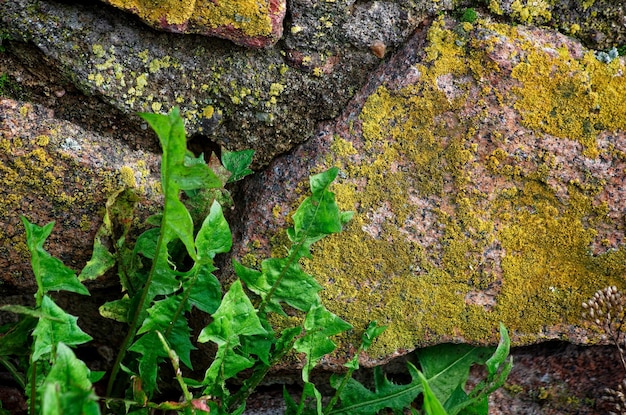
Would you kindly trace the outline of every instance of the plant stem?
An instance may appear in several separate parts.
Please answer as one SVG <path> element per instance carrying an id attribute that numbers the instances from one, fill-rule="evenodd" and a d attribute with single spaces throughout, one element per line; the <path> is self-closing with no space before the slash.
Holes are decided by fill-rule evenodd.
<path id="1" fill-rule="evenodd" d="M 328 404 L 323 410 L 323 414 L 329 414 L 337 403 L 338 400 L 341 393 L 347 384 L 348 380 L 352 378 L 353 373 L 355 369 L 350 368 L 346 374 L 343 378 L 340 386 L 336 389 L 335 393 Z"/>
<path id="2" fill-rule="evenodd" d="M 31 355 L 30 364 L 31 368 L 30 401 L 30 415 L 35 415 L 36 414 L 35 410 L 36 406 L 36 377 L 37 373 L 36 362 L 32 361 L 32 353 Z"/>
<path id="3" fill-rule="evenodd" d="M 138 329 L 139 321 L 143 319 L 143 312 L 152 280 L 154 277 L 157 264 L 162 253 L 163 238 L 165 237 L 161 231 L 157 244 L 155 257 L 152 262 L 150 272 L 144 285 L 140 300 L 139 301 L 135 310 L 133 319 L 130 324 L 128 332 L 120 348 L 120 350 L 115 360 L 107 386 L 106 395 L 110 396 L 118 373 L 127 350 L 130 346 L 131 342 L 134 338 Z"/>

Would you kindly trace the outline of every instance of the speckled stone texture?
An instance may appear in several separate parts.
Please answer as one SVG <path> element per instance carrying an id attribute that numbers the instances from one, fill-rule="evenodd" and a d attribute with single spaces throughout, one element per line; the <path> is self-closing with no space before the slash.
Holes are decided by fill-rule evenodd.
<path id="1" fill-rule="evenodd" d="M 626 165 L 625 63 L 619 59 L 609 64 L 602 63 L 576 41 L 553 32 L 523 26 L 513 27 L 484 21 L 475 25 L 440 19 L 422 29 L 374 75 L 337 120 L 320 126 L 317 138 L 272 163 L 266 171 L 250 180 L 243 193 L 257 195 L 243 206 L 235 257 L 240 259 L 280 252 L 290 214 L 307 191 L 307 175 L 335 165 L 343 170 L 333 188 L 341 209 L 355 211 L 355 217 L 342 234 L 320 242 L 305 267 L 326 287 L 321 294 L 330 310 L 353 324 L 358 331 L 372 319 L 389 326 L 363 363 L 374 364 L 422 345 L 445 341 L 494 342 L 499 320 L 509 327 L 514 344 L 521 345 L 548 339 L 563 339 L 584 343 L 599 339 L 580 322 L 581 303 L 608 284 L 624 287 L 624 173 Z"/>
<path id="2" fill-rule="evenodd" d="M 24 215 L 33 223 L 42 226 L 51 221 L 57 222 L 46 246 L 47 250 L 71 268 L 79 271 L 90 257 L 95 233 L 101 224 L 105 204 L 109 196 L 125 188 L 134 188 L 139 198 L 137 216 L 144 217 L 159 204 L 159 155 L 129 148 L 110 137 L 90 133 L 72 123 L 55 118 L 52 111 L 41 106 L 0 98 L 0 269 L 0 279 L 7 294 L 12 290 L 35 291 L 36 284 L 33 278 L 20 215 Z"/>

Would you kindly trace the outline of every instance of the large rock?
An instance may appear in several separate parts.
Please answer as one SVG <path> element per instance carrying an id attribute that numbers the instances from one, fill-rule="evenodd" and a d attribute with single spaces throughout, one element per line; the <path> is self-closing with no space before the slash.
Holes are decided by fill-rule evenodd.
<path id="1" fill-rule="evenodd" d="M 6 294 L 10 288 L 34 292 L 37 287 L 30 268 L 30 257 L 26 244 L 24 228 L 19 216 L 24 215 L 33 223 L 42 226 L 51 221 L 57 222 L 46 246 L 47 250 L 71 268 L 80 271 L 90 257 L 95 233 L 101 224 L 107 198 L 124 189 L 131 189 L 139 198 L 137 205 L 137 217 L 141 218 L 158 208 L 160 195 L 159 172 L 159 155 L 132 149 L 110 137 L 94 134 L 66 121 L 55 119 L 52 111 L 40 106 L 0 98 L 0 269 L 0 281 Z M 142 226 L 138 219 L 134 226 Z"/>
<path id="2" fill-rule="evenodd" d="M 371 351 L 370 364 L 424 345 L 449 341 L 495 343 L 499 321 L 505 322 L 516 345 L 557 338 L 584 343 L 591 339 L 580 324 L 581 303 L 607 284 L 625 288 L 624 202 L 626 195 L 626 63 L 620 57 L 606 64 L 575 40 L 548 30 L 480 21 L 473 25 L 439 18 L 423 31 L 418 31 L 394 57 L 380 68 L 337 120 L 321 126 L 317 137 L 271 165 L 247 184 L 243 194 L 254 195 L 241 210 L 239 244 L 233 256 L 252 264 L 251 258 L 283 252 L 290 214 L 307 191 L 307 175 L 337 165 L 343 172 L 334 187 L 340 208 L 355 211 L 355 217 L 342 234 L 320 241 L 305 266 L 324 285 L 323 298 L 328 308 L 354 325 L 358 333 L 371 320 L 390 326 Z"/>

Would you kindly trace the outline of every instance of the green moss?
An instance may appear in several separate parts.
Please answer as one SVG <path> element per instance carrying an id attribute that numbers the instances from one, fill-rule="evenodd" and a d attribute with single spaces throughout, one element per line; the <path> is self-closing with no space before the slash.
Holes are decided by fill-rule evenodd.
<path id="1" fill-rule="evenodd" d="M 597 234 L 595 227 L 606 221 L 607 207 L 596 198 L 604 183 L 600 177 L 568 185 L 566 200 L 546 180 L 557 166 L 554 153 L 536 153 L 537 163 L 530 169 L 505 147 L 507 133 L 491 127 L 493 150 L 480 149 L 473 141 L 479 124 L 488 115 L 482 110 L 471 116 L 460 116 L 456 111 L 466 107 L 470 89 L 497 70 L 485 55 L 484 49 L 467 46 L 441 19 L 430 28 L 425 61 L 414 66 L 420 81 L 393 92 L 382 85 L 368 98 L 360 114 L 361 138 L 352 142 L 336 137 L 324 164 L 337 165 L 346 173 L 346 179 L 333 185 L 340 208 L 357 212 L 343 234 L 324 239 L 314 247 L 313 259 L 304 263 L 305 270 L 317 276 L 326 289 L 321 293 L 328 308 L 358 328 L 373 320 L 390 326 L 370 351 L 376 356 L 437 341 L 443 337 L 482 343 L 495 341 L 498 322 L 503 321 L 514 334 L 517 345 L 537 339 L 547 325 L 578 324 L 582 301 L 607 284 L 624 285 L 626 251 L 623 247 L 594 257 L 588 248 Z M 478 22 L 485 29 L 522 43 L 527 55 L 512 71 L 521 84 L 516 91 L 499 91 L 482 87 L 483 99 L 514 104 L 525 125 L 538 135 L 547 134 L 581 142 L 585 155 L 595 157 L 601 153 L 594 140 L 601 129 L 618 129 L 626 116 L 620 96 L 626 83 L 617 73 L 624 70 L 620 63 L 601 66 L 588 56 L 578 62 L 563 50 L 558 57 L 532 45 L 511 27 Z M 474 171 L 480 164 L 498 186 L 490 195 L 480 192 Z M 441 91 L 438 82 L 451 74 L 455 77 L 455 93 Z M 420 229 L 420 216 L 433 215 L 434 228 Z M 482 295 L 491 300 L 484 303 L 470 301 L 470 297 Z M 484 255 L 491 250 L 498 253 L 495 258 Z M 587 78 L 587 85 L 575 85 Z M 423 206 L 418 200 L 431 200 Z"/>

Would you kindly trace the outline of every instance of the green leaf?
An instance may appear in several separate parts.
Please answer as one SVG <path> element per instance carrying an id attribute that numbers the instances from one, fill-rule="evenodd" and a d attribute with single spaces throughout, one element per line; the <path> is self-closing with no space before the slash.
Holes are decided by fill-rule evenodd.
<path id="1" fill-rule="evenodd" d="M 302 372 L 303 381 L 308 382 L 309 373 L 321 358 L 335 349 L 336 345 L 329 337 L 351 329 L 352 326 L 334 314 L 327 310 L 323 304 L 319 301 L 310 308 L 306 315 L 304 323 L 305 334 L 294 343 L 294 349 L 299 352 L 305 353 L 307 358 L 307 362 Z"/>
<path id="2" fill-rule="evenodd" d="M 441 403 L 438 399 L 434 394 L 429 385 L 427 380 L 421 372 L 417 372 L 423 388 L 424 400 L 424 410 L 427 415 L 447 415 L 447 414 Z"/>
<path id="3" fill-rule="evenodd" d="M 148 122 L 159 138 L 163 152 L 161 168 L 161 183 L 164 185 L 163 192 L 166 197 L 177 196 L 178 190 L 180 190 L 170 178 L 171 172 L 175 165 L 183 166 L 187 151 L 184 124 L 178 108 L 173 108 L 168 115 L 148 113 L 140 113 L 139 115 Z M 177 195 L 170 195 L 170 190 L 175 190 Z"/>
<path id="4" fill-rule="evenodd" d="M 29 354 L 30 344 L 30 336 L 32 331 L 36 325 L 38 319 L 28 316 L 11 326 L 4 334 L 0 335 L 0 356 L 23 355 Z"/>
<path id="5" fill-rule="evenodd" d="M 214 201 L 211 206 L 209 215 L 205 219 L 196 237 L 195 243 L 198 254 L 197 262 L 204 263 L 211 262 L 216 254 L 227 252 L 231 249 L 232 243 L 232 235 L 228 224 L 223 214 L 220 204 Z"/>
<path id="6" fill-rule="evenodd" d="M 221 286 L 219 280 L 211 273 L 216 269 L 210 264 L 201 265 L 197 264 L 193 267 L 198 269 L 195 278 L 188 278 L 183 281 L 183 290 L 188 293 L 188 300 L 191 305 L 206 313 L 211 314 L 215 312 L 221 303 L 222 297 Z"/>
<path id="7" fill-rule="evenodd" d="M 155 331 L 146 333 L 133 343 L 128 350 L 141 354 L 139 361 L 139 374 L 142 384 L 143 390 L 149 398 L 156 388 L 158 368 L 160 363 L 164 358 L 168 357 L 167 353 L 163 348 Z"/>
<path id="8" fill-rule="evenodd" d="M 44 250 L 43 245 L 50 234 L 54 225 L 54 221 L 49 223 L 43 227 L 38 226 L 29 222 L 25 216 L 21 216 L 22 221 L 26 229 L 27 243 L 28 248 L 31 254 L 31 263 L 32 269 L 38 284 L 38 299 L 42 295 L 50 291 L 58 291 L 62 290 L 74 292 L 85 295 L 89 295 L 88 291 L 81 283 L 76 276 L 73 270 L 67 267 L 58 259 L 51 256 L 48 252 Z"/>
<path id="9" fill-rule="evenodd" d="M 228 181 L 229 182 L 234 182 L 239 180 L 248 175 L 254 172 L 248 168 L 252 161 L 254 153 L 254 150 L 244 150 L 236 152 L 222 151 L 222 162 L 225 168 L 232 174 Z"/>
<path id="10" fill-rule="evenodd" d="M 492 375 L 496 374 L 501 365 L 505 362 L 509 354 L 510 350 L 510 341 L 506 327 L 500 322 L 500 341 L 496 350 L 492 356 L 487 360 L 485 364 L 488 370 L 489 375 Z"/>
<path id="11" fill-rule="evenodd" d="M 101 238 L 97 234 L 93 247 L 92 255 L 90 259 L 82 270 L 78 277 L 79 281 L 91 280 L 95 279 L 105 274 L 108 270 L 114 266 L 116 262 L 116 258 L 102 242 Z"/>
<path id="12" fill-rule="evenodd" d="M 138 332 L 140 334 L 155 331 L 161 332 L 167 340 L 171 348 L 177 353 L 181 360 L 187 367 L 192 368 L 190 357 L 191 350 L 195 349 L 190 340 L 191 336 L 190 329 L 182 313 L 189 311 L 190 307 L 188 303 L 180 305 L 184 301 L 180 294 L 176 296 L 169 296 L 162 300 L 156 302 L 147 310 L 148 316 L 144 321 Z M 136 348 L 131 347 L 132 350 L 142 353 L 144 353 Z"/>
<path id="13" fill-rule="evenodd" d="M 219 345 L 227 342 L 230 337 L 235 337 L 245 335 L 262 335 L 267 333 L 261 324 L 257 314 L 256 310 L 243 290 L 241 283 L 238 279 L 231 286 L 229 290 L 225 295 L 220 306 L 213 316 L 214 320 L 211 324 L 203 329 L 198 338 L 199 342 L 213 341 Z"/>
<path id="14" fill-rule="evenodd" d="M 171 179 L 175 181 L 180 190 L 190 190 L 201 189 L 218 188 L 222 186 L 222 182 L 205 163 L 201 164 L 196 164 L 188 165 L 188 164 L 172 166 Z"/>
<path id="15" fill-rule="evenodd" d="M 130 320 L 129 316 L 129 312 L 131 308 L 131 301 L 129 297 L 125 296 L 120 299 L 107 302 L 99 307 L 99 312 L 101 316 L 120 322 L 124 323 L 128 323 Z"/>
<path id="16" fill-rule="evenodd" d="M 241 336 L 248 336 L 267 335 L 267 331 L 263 327 L 257 315 L 256 310 L 243 290 L 241 283 L 238 279 L 231 286 L 229 290 L 225 295 L 220 306 L 213 316 L 213 321 L 201 331 L 198 341 L 202 342 L 213 341 L 219 346 L 215 359 L 207 371 L 204 382 L 207 387 L 205 393 L 216 394 L 226 393 L 225 386 L 225 380 L 234 376 L 242 370 L 252 367 L 256 361 L 250 357 L 236 351 L 237 347 L 241 345 Z"/>
<path id="17" fill-rule="evenodd" d="M 175 292 L 180 288 L 181 284 L 177 278 L 177 274 L 170 266 L 168 259 L 165 255 L 161 255 L 154 261 L 152 273 L 152 278 L 147 287 L 148 292 L 147 299 L 151 300 L 160 295 L 168 295 Z"/>
<path id="18" fill-rule="evenodd" d="M 41 318 L 33 332 L 35 339 L 32 355 L 32 360 L 36 361 L 43 356 L 53 351 L 53 346 L 60 342 L 64 343 L 71 346 L 82 344 L 91 340 L 92 338 L 81 330 L 77 324 L 77 318 L 67 313 L 53 302 L 50 297 L 44 295 L 41 307 L 41 311 L 51 318 Z"/>
<path id="19" fill-rule="evenodd" d="M 324 172 L 310 177 L 310 183 L 312 195 L 303 201 L 293 216 L 294 227 L 287 231 L 289 238 L 294 242 L 300 242 L 304 241 L 305 246 L 309 246 L 326 235 L 340 232 L 344 224 L 352 217 L 351 212 L 340 212 L 335 200 L 335 195 L 327 189 L 340 171 L 336 168 L 332 168 Z"/>
<path id="20" fill-rule="evenodd" d="M 98 399 L 93 390 L 90 371 L 84 363 L 78 359 L 67 345 L 60 343 L 56 346 L 56 355 L 52 366 L 42 386 L 43 391 L 42 405 L 42 414 L 77 415 L 93 415 L 100 414 Z"/>
<path id="21" fill-rule="evenodd" d="M 407 364 L 412 380 L 409 384 L 397 385 L 389 381 L 384 375 L 380 367 L 374 368 L 374 390 L 372 391 L 366 388 L 360 383 L 353 379 L 349 379 L 340 396 L 341 401 L 339 406 L 330 412 L 330 414 L 355 415 L 373 415 L 384 409 L 388 408 L 397 411 L 401 411 L 409 406 L 424 389 L 419 379 L 416 368 L 410 363 Z M 340 378 L 330 379 L 336 383 L 332 385 L 335 388 L 339 387 Z"/>
<path id="22" fill-rule="evenodd" d="M 41 318 L 52 318 L 40 309 L 33 309 L 33 308 L 20 305 L 4 305 L 0 307 L 0 311 L 6 311 L 27 316 L 33 317 L 38 319 Z M 62 320 L 56 319 L 57 322 Z"/>
<path id="23" fill-rule="evenodd" d="M 512 359 L 507 359 L 510 348 L 510 342 L 507 330 L 501 322 L 500 327 L 500 332 L 501 338 L 498 346 L 494 352 L 485 363 L 487 370 L 487 378 L 478 383 L 468 395 L 460 385 L 444 405 L 450 415 L 454 415 L 458 413 L 465 415 L 488 415 L 488 399 L 489 395 L 499 388 L 504 385 L 509 374 L 512 369 Z M 492 347 L 486 350 L 493 350 Z"/>
<path id="24" fill-rule="evenodd" d="M 274 289 L 271 299 L 272 303 L 277 304 L 280 302 L 284 302 L 299 310 L 306 311 L 318 300 L 318 293 L 323 287 L 316 281 L 314 277 L 302 271 L 298 262 L 287 258 L 271 258 L 262 261 L 262 269 L 263 277 L 267 282 L 266 286 L 268 285 Z M 262 298 L 265 299 L 268 293 L 261 293 Z"/>
<path id="25" fill-rule="evenodd" d="M 164 210 L 163 222 L 161 229 L 163 241 L 162 243 L 165 248 L 176 236 L 182 241 L 186 248 L 188 253 L 192 259 L 197 260 L 196 252 L 193 234 L 193 221 L 188 211 L 183 203 L 178 198 L 178 194 L 174 196 L 166 198 Z"/>
<path id="26" fill-rule="evenodd" d="M 362 341 L 361 345 L 361 349 L 364 351 L 368 350 L 374 340 L 378 337 L 386 330 L 387 326 L 377 326 L 376 321 L 371 321 L 362 336 L 361 341 Z"/>
<path id="27" fill-rule="evenodd" d="M 418 357 L 423 374 L 427 379 L 435 395 L 440 401 L 445 402 L 448 398 L 459 385 L 464 386 L 469 376 L 469 370 L 473 364 L 484 364 L 488 357 L 493 352 L 493 348 L 485 348 L 462 344 L 443 344 L 418 351 Z"/>
<path id="28" fill-rule="evenodd" d="M 147 230 L 140 235 L 135 243 L 134 250 L 134 255 L 140 254 L 147 258 L 154 259 L 156 255 L 157 244 L 161 230 L 160 228 L 153 228 Z"/>

